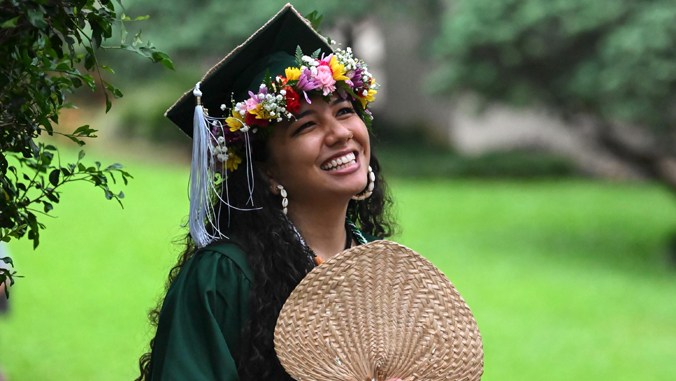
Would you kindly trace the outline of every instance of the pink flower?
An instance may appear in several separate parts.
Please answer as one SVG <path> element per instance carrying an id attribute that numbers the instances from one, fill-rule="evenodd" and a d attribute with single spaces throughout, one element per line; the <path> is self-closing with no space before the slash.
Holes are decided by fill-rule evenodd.
<path id="1" fill-rule="evenodd" d="M 258 98 L 254 95 L 245 101 L 246 112 L 248 113 L 251 110 L 256 108 L 259 103 L 259 102 Z"/>
<path id="2" fill-rule="evenodd" d="M 335 85 L 336 81 L 333 78 L 333 74 L 330 67 L 325 65 L 321 65 L 317 67 L 317 74 L 315 77 L 318 81 L 322 90 L 323 90 L 323 95 L 326 96 L 331 93 L 335 91 Z"/>

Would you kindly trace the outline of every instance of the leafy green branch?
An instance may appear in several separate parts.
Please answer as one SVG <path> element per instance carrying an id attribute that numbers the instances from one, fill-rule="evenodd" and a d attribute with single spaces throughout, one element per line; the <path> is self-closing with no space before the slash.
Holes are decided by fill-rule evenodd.
<path id="1" fill-rule="evenodd" d="M 39 244 L 40 230 L 46 228 L 41 219 L 48 216 L 60 199 L 63 185 L 74 182 L 88 182 L 103 191 L 106 198 L 120 203 L 125 194 L 113 192 L 108 185 L 116 182 L 115 175 L 120 175 L 125 185 L 131 177 L 119 163 L 104 167 L 98 162 L 87 166 L 81 161 L 85 154 L 81 150 L 77 162 L 64 164 L 53 160 L 59 148 L 37 141 L 43 134 L 64 136 L 81 147 L 87 138 L 96 138 L 96 130 L 85 124 L 70 133 L 55 130 L 53 124 L 58 124 L 61 109 L 77 108 L 67 100 L 67 96 L 83 86 L 95 92 L 99 86 L 106 98 L 106 113 L 112 106 L 111 98 L 121 98 L 123 93 L 105 78 L 103 74 L 114 75 L 114 70 L 103 63 L 97 55 L 98 50 L 124 50 L 133 52 L 173 70 L 173 63 L 167 54 L 159 50 L 149 41 L 143 43 L 141 31 L 135 34 L 131 44 L 127 43 L 127 30 L 124 23 L 146 20 L 148 16 L 130 18 L 123 13 L 118 17 L 115 3 L 110 0 L 0 0 L 0 241 L 6 242 L 26 236 L 36 248 Z M 113 25 L 120 25 L 120 44 L 103 44 L 113 38 Z M 0 274 L 0 283 L 8 279 L 12 282 L 13 273 L 2 270 Z M 81 72 L 82 68 L 96 75 Z M 118 0 L 117 6 L 124 8 Z"/>

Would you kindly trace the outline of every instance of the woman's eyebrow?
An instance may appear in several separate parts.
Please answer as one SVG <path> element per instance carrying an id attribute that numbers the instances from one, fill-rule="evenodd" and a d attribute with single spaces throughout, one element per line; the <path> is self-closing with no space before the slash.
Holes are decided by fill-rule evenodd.
<path id="1" fill-rule="evenodd" d="M 312 114 L 316 113 L 315 110 L 311 109 L 309 109 L 296 116 L 296 119 L 300 119 L 310 114 Z"/>
<path id="2" fill-rule="evenodd" d="M 347 102 L 349 100 L 342 98 L 338 97 L 340 98 L 338 98 L 331 103 L 331 106 L 333 106 L 339 103 L 343 102 Z"/>

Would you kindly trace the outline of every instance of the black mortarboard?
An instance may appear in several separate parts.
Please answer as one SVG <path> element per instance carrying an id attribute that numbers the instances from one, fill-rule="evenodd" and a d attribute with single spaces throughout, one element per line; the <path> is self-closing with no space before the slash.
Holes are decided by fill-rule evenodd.
<path id="1" fill-rule="evenodd" d="M 291 4 L 286 4 L 277 14 L 243 43 L 230 52 L 227 56 L 205 74 L 201 81 L 202 101 L 204 108 L 214 111 L 219 110 L 220 105 L 229 103 L 233 94 L 237 102 L 243 100 L 249 90 L 256 92 L 267 69 L 272 77 L 283 73 L 288 66 L 295 66 L 294 54 L 298 46 L 307 54 L 319 49 L 327 54 L 333 51 L 327 41 L 312 28 L 309 22 L 296 11 Z M 196 101 L 191 88 L 164 114 L 189 136 L 193 136 L 193 118 Z"/>

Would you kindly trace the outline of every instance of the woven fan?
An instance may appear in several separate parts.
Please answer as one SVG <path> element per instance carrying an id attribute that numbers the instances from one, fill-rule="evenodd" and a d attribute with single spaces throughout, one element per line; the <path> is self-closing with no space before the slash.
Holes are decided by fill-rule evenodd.
<path id="1" fill-rule="evenodd" d="M 289 375 L 300 381 L 380 381 L 398 378 L 404 381 L 480 380 L 483 370 L 483 351 L 480 333 L 468 306 L 449 280 L 429 261 L 408 248 L 390 241 L 375 241 L 342 252 L 311 271 L 294 290 L 282 308 L 275 330 L 275 347 L 279 360 Z"/>

